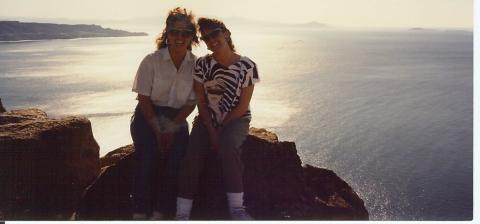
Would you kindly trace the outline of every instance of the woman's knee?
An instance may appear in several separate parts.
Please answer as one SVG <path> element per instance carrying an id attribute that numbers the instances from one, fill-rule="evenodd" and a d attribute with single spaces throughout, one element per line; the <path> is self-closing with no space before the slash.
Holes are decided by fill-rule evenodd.
<path id="1" fill-rule="evenodd" d="M 131 136 L 134 144 L 136 148 L 143 147 L 141 148 L 152 146 L 153 148 L 156 143 L 155 137 L 154 137 L 153 133 L 150 128 L 145 122 L 142 117 L 136 116 L 139 114 L 135 114 L 130 126 Z"/>
<path id="2" fill-rule="evenodd" d="M 219 158 L 221 163 L 224 168 L 228 167 L 228 169 L 233 168 L 237 169 L 241 169 L 242 167 L 241 153 L 241 149 L 237 148 L 230 147 L 230 148 L 225 147 L 221 147 L 218 153 Z"/>
<path id="3" fill-rule="evenodd" d="M 231 123 L 231 124 L 225 127 L 221 134 L 220 141 L 220 146 L 226 148 L 240 149 L 241 146 L 245 140 L 248 134 L 250 120 L 246 118 L 241 118 Z"/>

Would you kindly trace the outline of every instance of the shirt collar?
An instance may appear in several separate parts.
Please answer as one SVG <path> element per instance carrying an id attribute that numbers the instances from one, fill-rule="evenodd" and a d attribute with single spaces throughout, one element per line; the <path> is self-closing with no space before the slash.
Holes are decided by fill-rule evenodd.
<path id="1" fill-rule="evenodd" d="M 167 47 L 159 49 L 161 54 L 162 54 L 162 59 L 166 61 L 171 60 L 171 57 L 168 50 L 168 47 Z M 184 60 L 189 61 L 193 61 L 194 59 L 192 52 L 189 50 L 188 49 L 185 57 Z"/>

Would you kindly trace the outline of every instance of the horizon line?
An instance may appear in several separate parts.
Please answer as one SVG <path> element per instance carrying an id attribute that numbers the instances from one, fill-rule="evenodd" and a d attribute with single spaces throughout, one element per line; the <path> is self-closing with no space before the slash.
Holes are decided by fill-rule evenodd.
<path id="1" fill-rule="evenodd" d="M 292 23 L 288 23 L 280 21 L 262 20 L 256 20 L 248 18 L 236 16 L 231 16 L 229 17 L 224 17 L 222 20 L 226 21 L 235 19 L 239 20 L 243 23 L 251 23 L 256 25 L 254 26 L 263 25 L 280 25 L 289 26 L 313 24 L 317 24 L 320 26 L 325 26 L 324 28 L 354 29 L 415 29 L 436 30 L 440 29 L 453 30 L 459 30 L 474 31 L 475 26 L 468 27 L 462 26 L 423 26 L 419 25 L 405 26 L 377 26 L 373 25 L 371 26 L 360 25 L 358 26 L 354 25 L 334 24 L 313 20 L 302 22 Z M 136 20 L 152 20 L 158 18 L 162 18 L 162 23 L 166 16 L 156 16 L 134 17 L 123 19 L 97 19 L 77 18 L 55 17 L 36 17 L 0 16 L 0 21 L 12 21 L 36 23 L 51 23 L 71 25 L 76 25 L 85 24 L 92 25 L 111 26 L 107 23 L 117 23 L 129 21 L 134 24 L 139 24 L 139 23 L 132 22 Z M 221 19 L 220 17 L 208 16 L 212 18 Z M 52 22 L 56 20 L 59 22 Z M 204 16 L 200 16 L 199 18 Z"/>

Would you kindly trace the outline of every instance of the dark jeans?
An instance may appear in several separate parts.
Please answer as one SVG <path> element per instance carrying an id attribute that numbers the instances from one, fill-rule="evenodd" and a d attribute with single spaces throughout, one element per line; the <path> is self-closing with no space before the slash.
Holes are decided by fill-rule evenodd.
<path id="1" fill-rule="evenodd" d="M 224 182 L 227 193 L 236 193 L 243 192 L 243 163 L 241 159 L 241 146 L 247 137 L 249 129 L 250 118 L 240 118 L 231 122 L 223 128 L 220 138 L 220 147 L 217 153 L 218 158 L 221 164 Z M 194 121 L 186 154 L 181 167 L 179 177 L 179 197 L 193 199 L 198 189 L 200 173 L 204 167 L 205 161 L 210 150 L 210 144 L 208 132 L 206 127 L 198 117 Z"/>
<path id="2" fill-rule="evenodd" d="M 160 211 L 168 215 L 173 215 L 175 211 L 175 207 L 177 191 L 177 180 L 179 165 L 185 153 L 189 138 L 187 122 L 185 120 L 185 126 L 174 134 L 174 141 L 170 150 L 166 153 L 161 153 L 158 149 L 156 139 L 154 134 L 144 117 L 139 107 L 137 106 L 131 120 L 130 130 L 135 149 L 134 154 L 136 158 L 137 162 L 134 168 L 133 197 L 134 207 L 134 212 L 139 213 L 150 213 L 154 210 Z M 180 110 L 168 107 L 159 107 L 155 106 L 155 114 L 158 116 L 162 115 L 173 119 Z"/>

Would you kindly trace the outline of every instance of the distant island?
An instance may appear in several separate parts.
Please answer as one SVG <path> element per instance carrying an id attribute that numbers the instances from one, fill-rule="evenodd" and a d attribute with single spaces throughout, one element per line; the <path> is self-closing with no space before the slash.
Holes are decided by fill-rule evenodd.
<path id="1" fill-rule="evenodd" d="M 77 38 L 100 37 L 114 37 L 137 36 L 146 36 L 149 34 L 142 32 L 130 32 L 121 30 L 117 30 L 108 28 L 104 28 L 98 25 L 89 25 L 85 24 L 71 25 L 64 24 L 42 23 L 31 23 L 15 21 L 0 21 L 0 41 L 36 40 L 55 39 L 72 39 Z"/>
<path id="2" fill-rule="evenodd" d="M 297 26 L 305 28 L 328 28 L 328 25 L 324 24 L 325 23 L 321 23 L 314 21 L 310 21 L 312 22 L 302 23 L 304 24 L 290 25 L 291 26 Z"/>
<path id="3" fill-rule="evenodd" d="M 423 28 L 419 27 L 415 27 L 408 29 L 411 31 L 435 31 L 432 29 Z"/>

